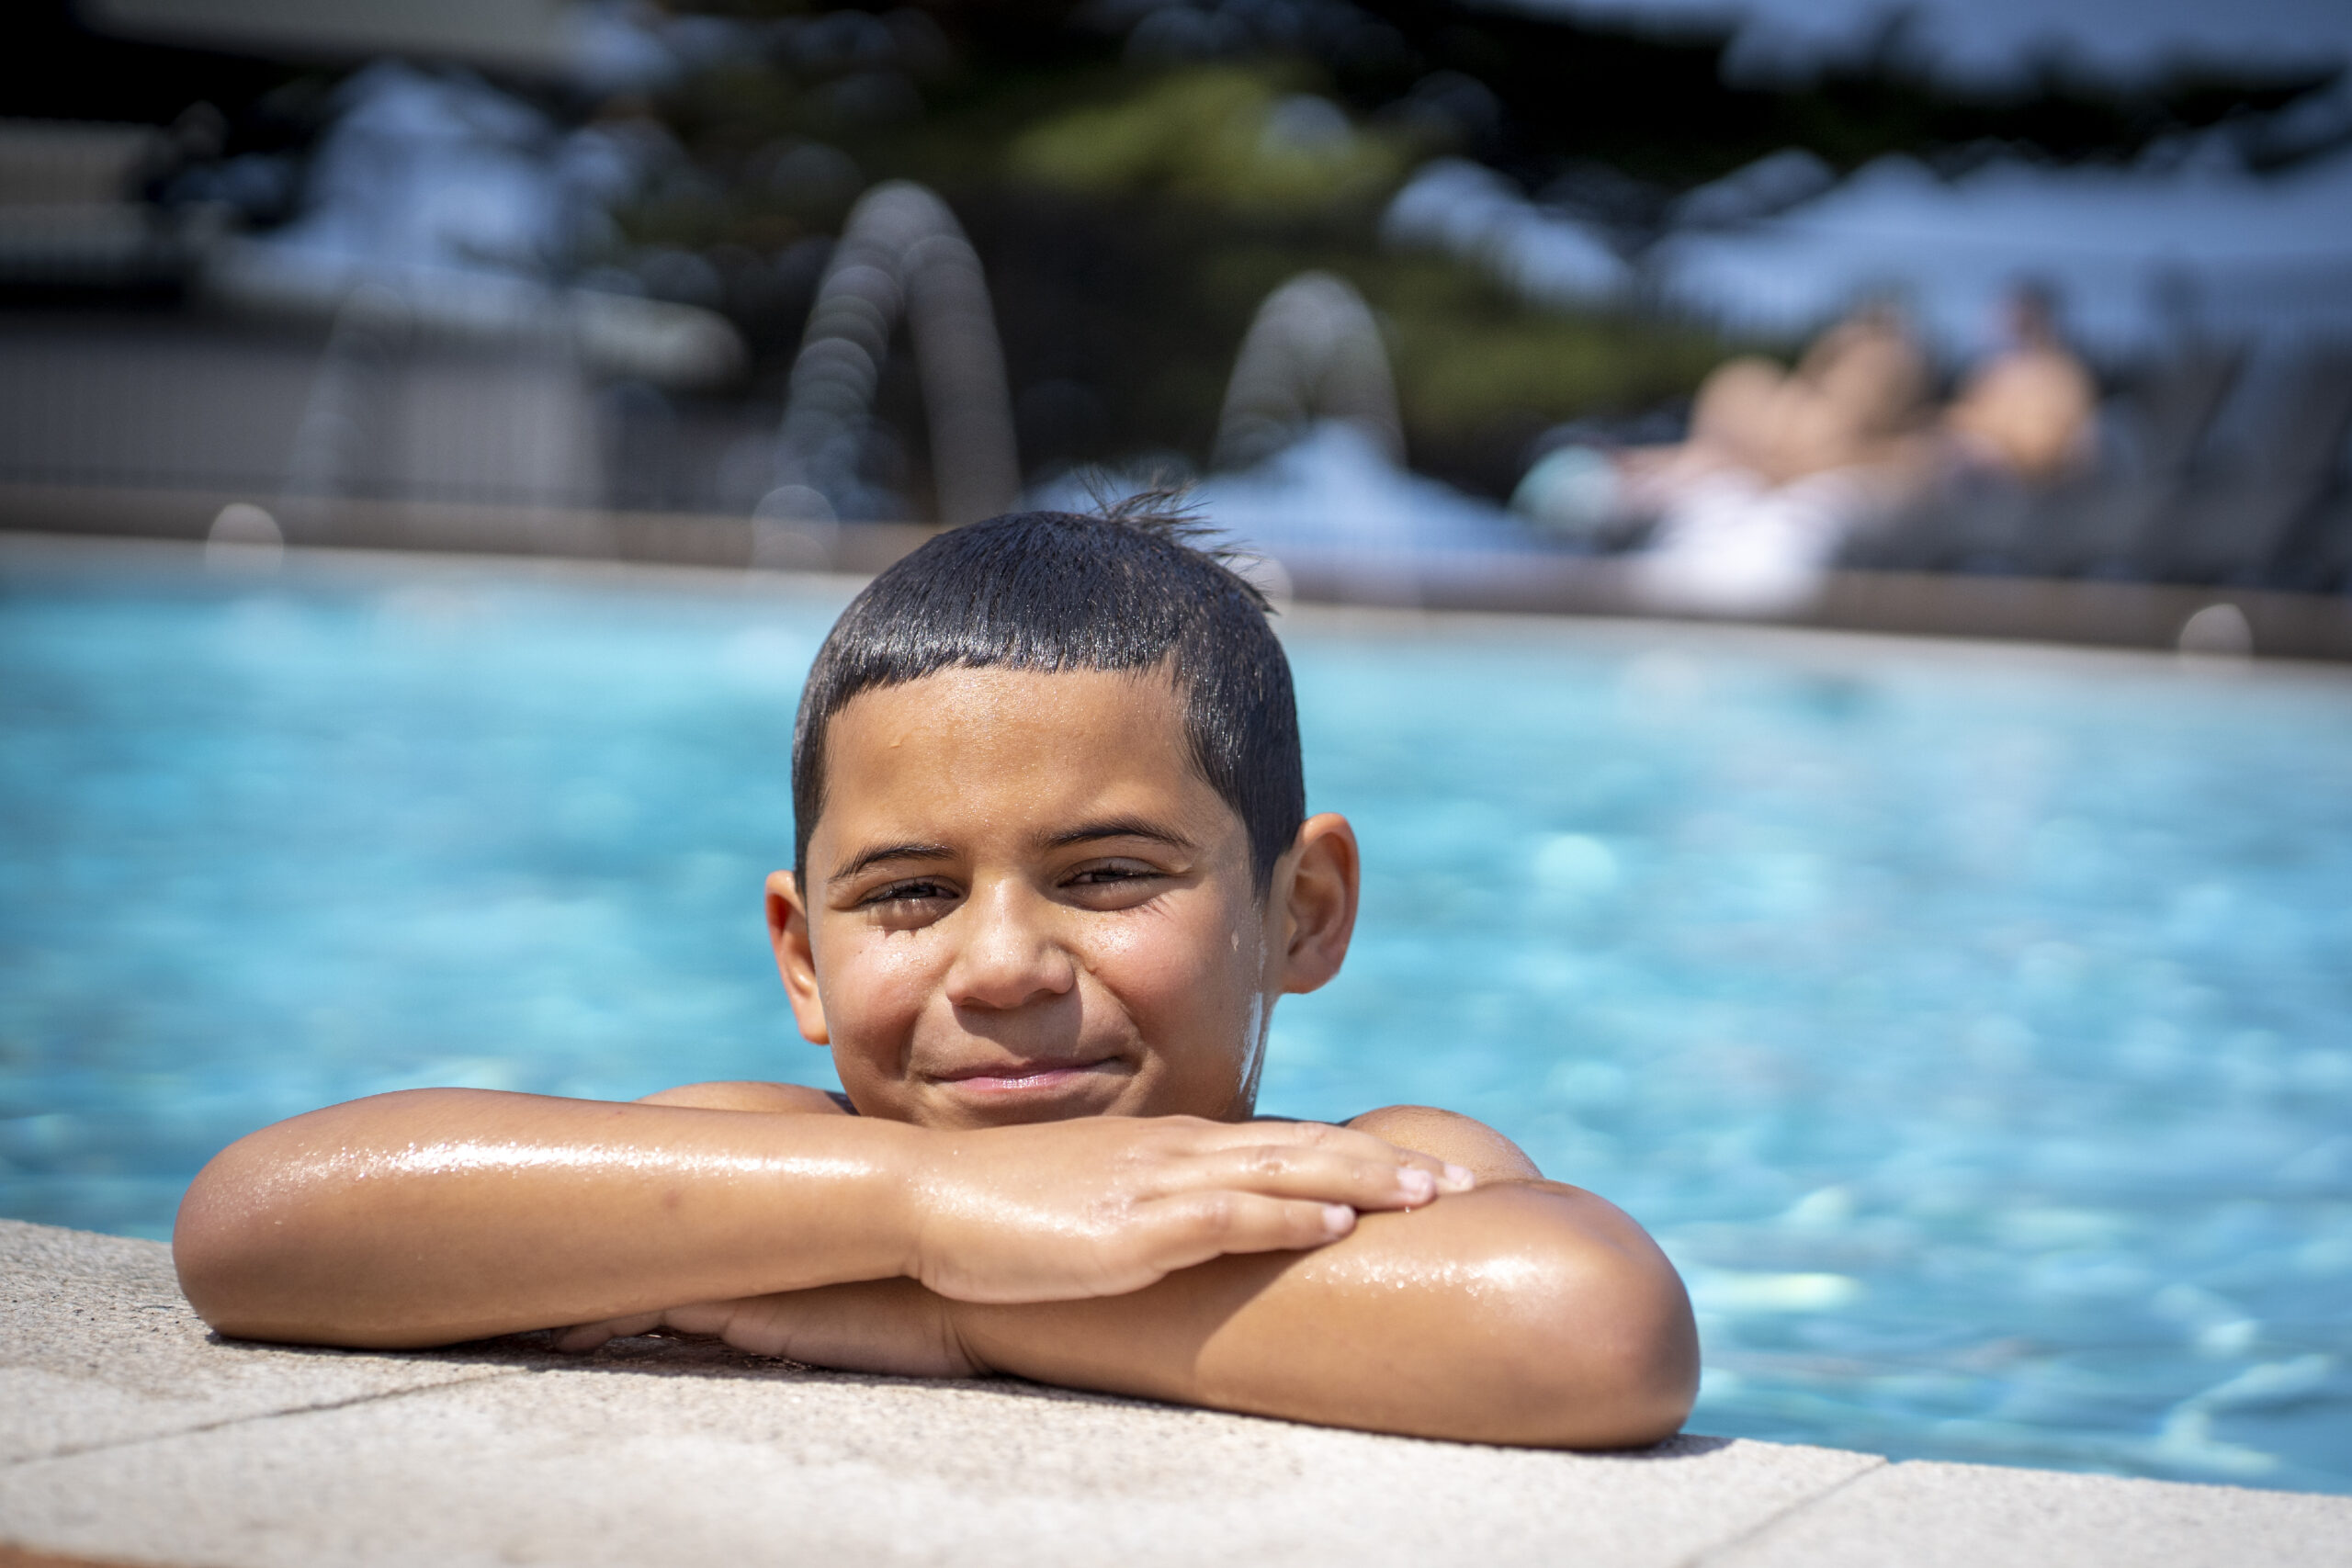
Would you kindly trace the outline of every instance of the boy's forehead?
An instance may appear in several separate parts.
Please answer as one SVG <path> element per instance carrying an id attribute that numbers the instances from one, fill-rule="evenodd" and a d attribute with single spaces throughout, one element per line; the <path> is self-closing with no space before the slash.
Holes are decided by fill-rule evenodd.
<path id="1" fill-rule="evenodd" d="M 826 805 L 819 829 L 880 827 L 873 818 L 918 817 L 932 824 L 1099 808 L 1181 813 L 1201 831 L 1212 830 L 1210 813 L 1231 813 L 1197 772 L 1185 728 L 1184 704 L 1172 680 L 1161 671 L 1051 671 L 957 668 L 858 694 L 837 713 L 826 736 Z"/>
<path id="2" fill-rule="evenodd" d="M 1177 749 L 1184 746 L 1183 708 L 1172 679 L 1161 670 L 1114 671 L 1086 670 L 1050 671 L 997 667 L 953 668 L 899 683 L 871 688 L 850 699 L 833 717 L 827 739 L 829 753 L 861 745 L 899 746 L 922 739 L 983 746 L 1053 729 L 1098 734 L 1107 727 L 1118 729 L 1128 743 L 1150 739 Z"/>

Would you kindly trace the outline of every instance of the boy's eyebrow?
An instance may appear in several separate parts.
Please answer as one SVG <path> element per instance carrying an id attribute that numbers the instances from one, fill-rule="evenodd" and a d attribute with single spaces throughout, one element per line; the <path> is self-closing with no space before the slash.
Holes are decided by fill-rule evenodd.
<path id="1" fill-rule="evenodd" d="M 1119 817 L 1082 824 L 1044 840 L 1044 848 L 1054 849 L 1114 838 L 1137 838 L 1187 852 L 1196 847 L 1193 841 L 1172 829 L 1135 817 Z"/>
<path id="2" fill-rule="evenodd" d="M 936 861 L 953 858 L 953 852 L 943 845 L 920 842 L 902 842 L 874 847 L 862 852 L 827 879 L 828 886 L 849 880 L 875 864 L 896 860 Z"/>
<path id="3" fill-rule="evenodd" d="M 1193 841 L 1174 829 L 1140 818 L 1120 817 L 1084 823 L 1045 839 L 1041 847 L 1052 850 L 1114 838 L 1138 838 L 1186 852 L 1196 848 Z M 876 864 L 898 860 L 933 861 L 954 859 L 954 852 L 945 846 L 929 842 L 910 841 L 880 845 L 863 851 L 826 879 L 829 886 L 847 881 Z"/>

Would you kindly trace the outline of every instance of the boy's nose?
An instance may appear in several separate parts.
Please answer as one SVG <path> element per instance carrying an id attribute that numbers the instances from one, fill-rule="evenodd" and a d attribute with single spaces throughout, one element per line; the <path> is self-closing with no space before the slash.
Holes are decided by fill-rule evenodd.
<path id="1" fill-rule="evenodd" d="M 1075 962 L 1050 930 L 1049 906 L 1023 887 L 1001 886 L 983 890 L 963 908 L 964 938 L 946 978 L 949 999 L 956 1005 L 1004 1010 L 1069 990 L 1075 979 Z"/>

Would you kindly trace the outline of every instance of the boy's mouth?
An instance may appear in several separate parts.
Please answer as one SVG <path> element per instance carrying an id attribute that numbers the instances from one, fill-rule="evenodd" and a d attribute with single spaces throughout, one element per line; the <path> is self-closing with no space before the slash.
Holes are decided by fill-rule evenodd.
<path id="1" fill-rule="evenodd" d="M 959 1067 L 935 1075 L 935 1079 L 967 1092 L 992 1095 L 1008 1095 L 1050 1091 L 1098 1075 L 1113 1065 L 1114 1058 L 1107 1057 L 1080 1062 L 989 1063 Z"/>

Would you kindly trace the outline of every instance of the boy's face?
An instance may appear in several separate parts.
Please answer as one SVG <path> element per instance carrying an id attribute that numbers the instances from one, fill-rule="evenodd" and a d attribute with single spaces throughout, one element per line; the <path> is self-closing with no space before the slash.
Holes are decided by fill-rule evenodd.
<path id="1" fill-rule="evenodd" d="M 1092 1114 L 1245 1116 L 1251 1109 L 1270 1007 L 1283 990 L 1313 988 L 1336 971 L 1354 914 L 1355 851 L 1344 821 L 1316 818 L 1278 868 L 1271 897 L 1256 897 L 1245 825 L 1193 766 L 1178 693 L 1163 674 L 960 670 L 858 695 L 835 716 L 828 731 L 824 807 L 808 844 L 805 891 L 784 872 L 770 880 L 770 919 L 779 959 L 803 1033 L 831 1045 L 842 1085 L 862 1112 L 929 1124 L 978 1126 Z"/>

